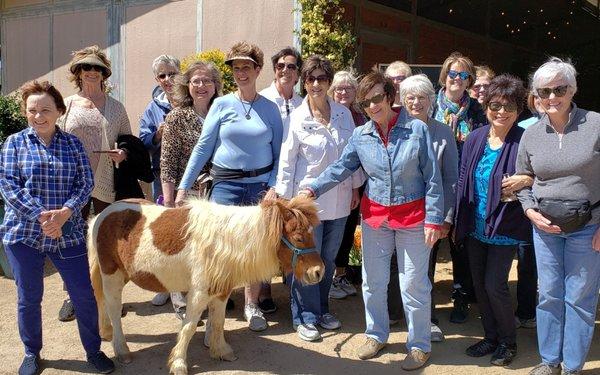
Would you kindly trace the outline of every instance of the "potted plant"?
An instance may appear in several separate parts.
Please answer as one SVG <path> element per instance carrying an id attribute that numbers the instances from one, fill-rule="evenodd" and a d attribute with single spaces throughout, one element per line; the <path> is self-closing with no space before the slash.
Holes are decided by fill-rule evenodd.
<path id="1" fill-rule="evenodd" d="M 0 95 L 0 145 L 2 145 L 8 136 L 21 130 L 27 126 L 26 120 L 21 112 L 20 104 L 17 95 L 13 94 L 13 95 L 4 96 Z M 8 263 L 2 243 L 0 241 L 0 270 L 6 277 L 13 278 L 12 272 Z M 0 223 L 3 219 L 4 215 L 4 203 L 0 196 Z"/>

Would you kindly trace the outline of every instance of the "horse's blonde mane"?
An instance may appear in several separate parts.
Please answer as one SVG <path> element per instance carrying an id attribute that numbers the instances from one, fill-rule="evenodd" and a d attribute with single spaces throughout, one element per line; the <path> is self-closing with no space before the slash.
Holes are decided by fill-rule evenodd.
<path id="1" fill-rule="evenodd" d="M 278 271 L 279 265 L 277 251 L 282 233 L 283 221 L 280 211 L 276 205 L 267 205 L 243 207 L 235 206 L 225 206 L 199 199 L 189 201 L 190 208 L 188 222 L 185 235 L 187 236 L 193 251 L 193 257 L 199 257 L 199 262 L 203 267 L 202 277 L 208 282 L 208 291 L 212 294 L 227 292 L 234 288 L 242 285 L 270 279 Z"/>

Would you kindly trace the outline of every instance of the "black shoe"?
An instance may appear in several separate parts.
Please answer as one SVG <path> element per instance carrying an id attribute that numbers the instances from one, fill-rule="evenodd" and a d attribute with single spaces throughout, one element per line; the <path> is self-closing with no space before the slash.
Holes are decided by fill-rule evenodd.
<path id="1" fill-rule="evenodd" d="M 450 314 L 450 322 L 455 323 L 465 323 L 468 317 L 469 305 L 467 301 L 466 294 L 460 289 L 455 289 L 452 295 L 454 305 L 453 309 Z"/>
<path id="2" fill-rule="evenodd" d="M 274 302 L 272 298 L 268 298 L 262 301 L 259 301 L 258 306 L 261 311 L 266 314 L 273 313 L 277 310 L 277 307 Z"/>
<path id="3" fill-rule="evenodd" d="M 101 350 L 95 354 L 87 356 L 87 361 L 95 368 L 98 373 L 105 374 L 112 373 L 115 369 L 113 361 L 106 356 Z"/>
<path id="4" fill-rule="evenodd" d="M 19 368 L 18 375 L 37 375 L 39 372 L 39 358 L 34 355 L 25 355 L 21 364 Z"/>
<path id="5" fill-rule="evenodd" d="M 121 317 L 125 317 L 127 315 L 127 311 L 124 305 L 122 307 L 121 313 Z"/>
<path id="6" fill-rule="evenodd" d="M 491 364 L 498 366 L 505 366 L 511 363 L 515 357 L 517 353 L 517 348 L 516 344 L 512 344 L 500 343 L 491 358 Z"/>
<path id="7" fill-rule="evenodd" d="M 59 321 L 66 322 L 71 321 L 75 319 L 75 313 L 73 304 L 71 300 L 69 299 L 65 299 L 67 300 L 64 300 L 62 305 L 59 311 L 58 317 Z"/>
<path id="8" fill-rule="evenodd" d="M 234 309 L 235 307 L 233 300 L 230 298 L 228 298 L 226 305 L 226 310 L 229 311 Z"/>
<path id="9" fill-rule="evenodd" d="M 484 339 L 471 346 L 466 349 L 466 355 L 473 357 L 482 357 L 489 354 L 494 353 L 498 347 L 498 343 L 488 339 Z"/>

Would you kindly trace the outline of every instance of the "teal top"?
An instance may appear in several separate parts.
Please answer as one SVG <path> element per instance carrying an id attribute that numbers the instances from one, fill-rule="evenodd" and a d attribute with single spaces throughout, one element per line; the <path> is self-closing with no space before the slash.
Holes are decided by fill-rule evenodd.
<path id="1" fill-rule="evenodd" d="M 492 149 L 488 142 L 474 172 L 475 198 L 476 211 L 475 212 L 475 230 L 471 235 L 479 241 L 494 245 L 517 245 L 519 241 L 509 237 L 500 235 L 496 235 L 490 238 L 485 236 L 484 231 L 485 226 L 486 208 L 488 196 L 488 189 L 491 172 L 502 148 Z"/>
<path id="2" fill-rule="evenodd" d="M 211 106 L 204 122 L 201 134 L 194 148 L 178 189 L 191 189 L 203 168 L 208 161 L 222 168 L 250 171 L 266 167 L 273 164 L 273 169 L 259 176 L 242 178 L 235 181 L 246 183 L 267 182 L 270 187 L 275 186 L 283 129 L 282 120 L 276 104 L 258 94 L 253 103 L 240 100 L 233 92 L 216 99 Z"/>

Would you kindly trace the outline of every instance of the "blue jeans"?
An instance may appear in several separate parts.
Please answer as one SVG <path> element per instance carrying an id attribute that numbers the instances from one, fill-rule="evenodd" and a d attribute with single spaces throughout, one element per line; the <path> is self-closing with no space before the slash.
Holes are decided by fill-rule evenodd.
<path id="1" fill-rule="evenodd" d="M 537 307 L 537 330 L 539 351 L 544 363 L 555 366 L 562 362 L 563 369 L 575 371 L 582 369 L 591 344 L 594 330 L 595 317 L 600 286 L 600 253 L 592 249 L 592 237 L 600 225 L 589 225 L 574 233 L 556 235 L 543 232 L 534 227 L 534 242 L 539 281 L 539 303 Z"/>
<path id="2" fill-rule="evenodd" d="M 264 196 L 268 188 L 267 183 L 257 182 L 259 183 L 243 183 L 231 181 L 220 181 L 213 186 L 210 195 L 210 200 L 219 204 L 226 205 L 248 206 L 257 204 Z"/>
<path id="3" fill-rule="evenodd" d="M 319 284 L 315 285 L 304 285 L 298 280 L 294 278 L 293 273 L 286 275 L 287 284 L 290 285 L 292 318 L 294 327 L 301 324 L 316 324 L 321 316 L 329 312 L 328 297 L 335 269 L 335 261 L 344 233 L 347 217 L 337 219 L 322 221 L 320 225 L 314 228 L 314 233 L 315 245 L 319 252 L 325 266 L 325 272 L 323 278 Z"/>
<path id="4" fill-rule="evenodd" d="M 25 348 L 25 354 L 38 356 L 42 347 L 42 324 L 41 305 L 43 293 L 44 261 L 46 256 L 50 259 L 62 277 L 74 306 L 80 338 L 85 350 L 88 355 L 97 353 L 100 349 L 100 339 L 98 327 L 98 315 L 97 306 L 90 280 L 87 250 L 84 244 L 68 248 L 62 249 L 55 253 L 45 252 L 40 253 L 38 249 L 27 246 L 21 243 L 4 245 L 15 279 L 18 297 L 18 327 L 20 336 Z"/>
<path id="5" fill-rule="evenodd" d="M 393 252 L 396 250 L 399 274 L 399 281 L 403 306 L 408 328 L 408 336 L 406 345 L 409 350 L 416 348 L 426 352 L 431 352 L 430 330 L 431 308 L 431 283 L 428 277 L 428 268 L 431 249 L 425 245 L 424 230 L 423 224 L 413 228 L 391 229 L 384 223 L 379 229 L 375 229 L 362 222 L 362 274 L 363 280 L 362 289 L 365 308 L 366 326 L 365 334 L 381 343 L 387 342 L 389 335 L 389 318 L 387 306 L 387 292 L 390 275 L 390 265 Z"/>

